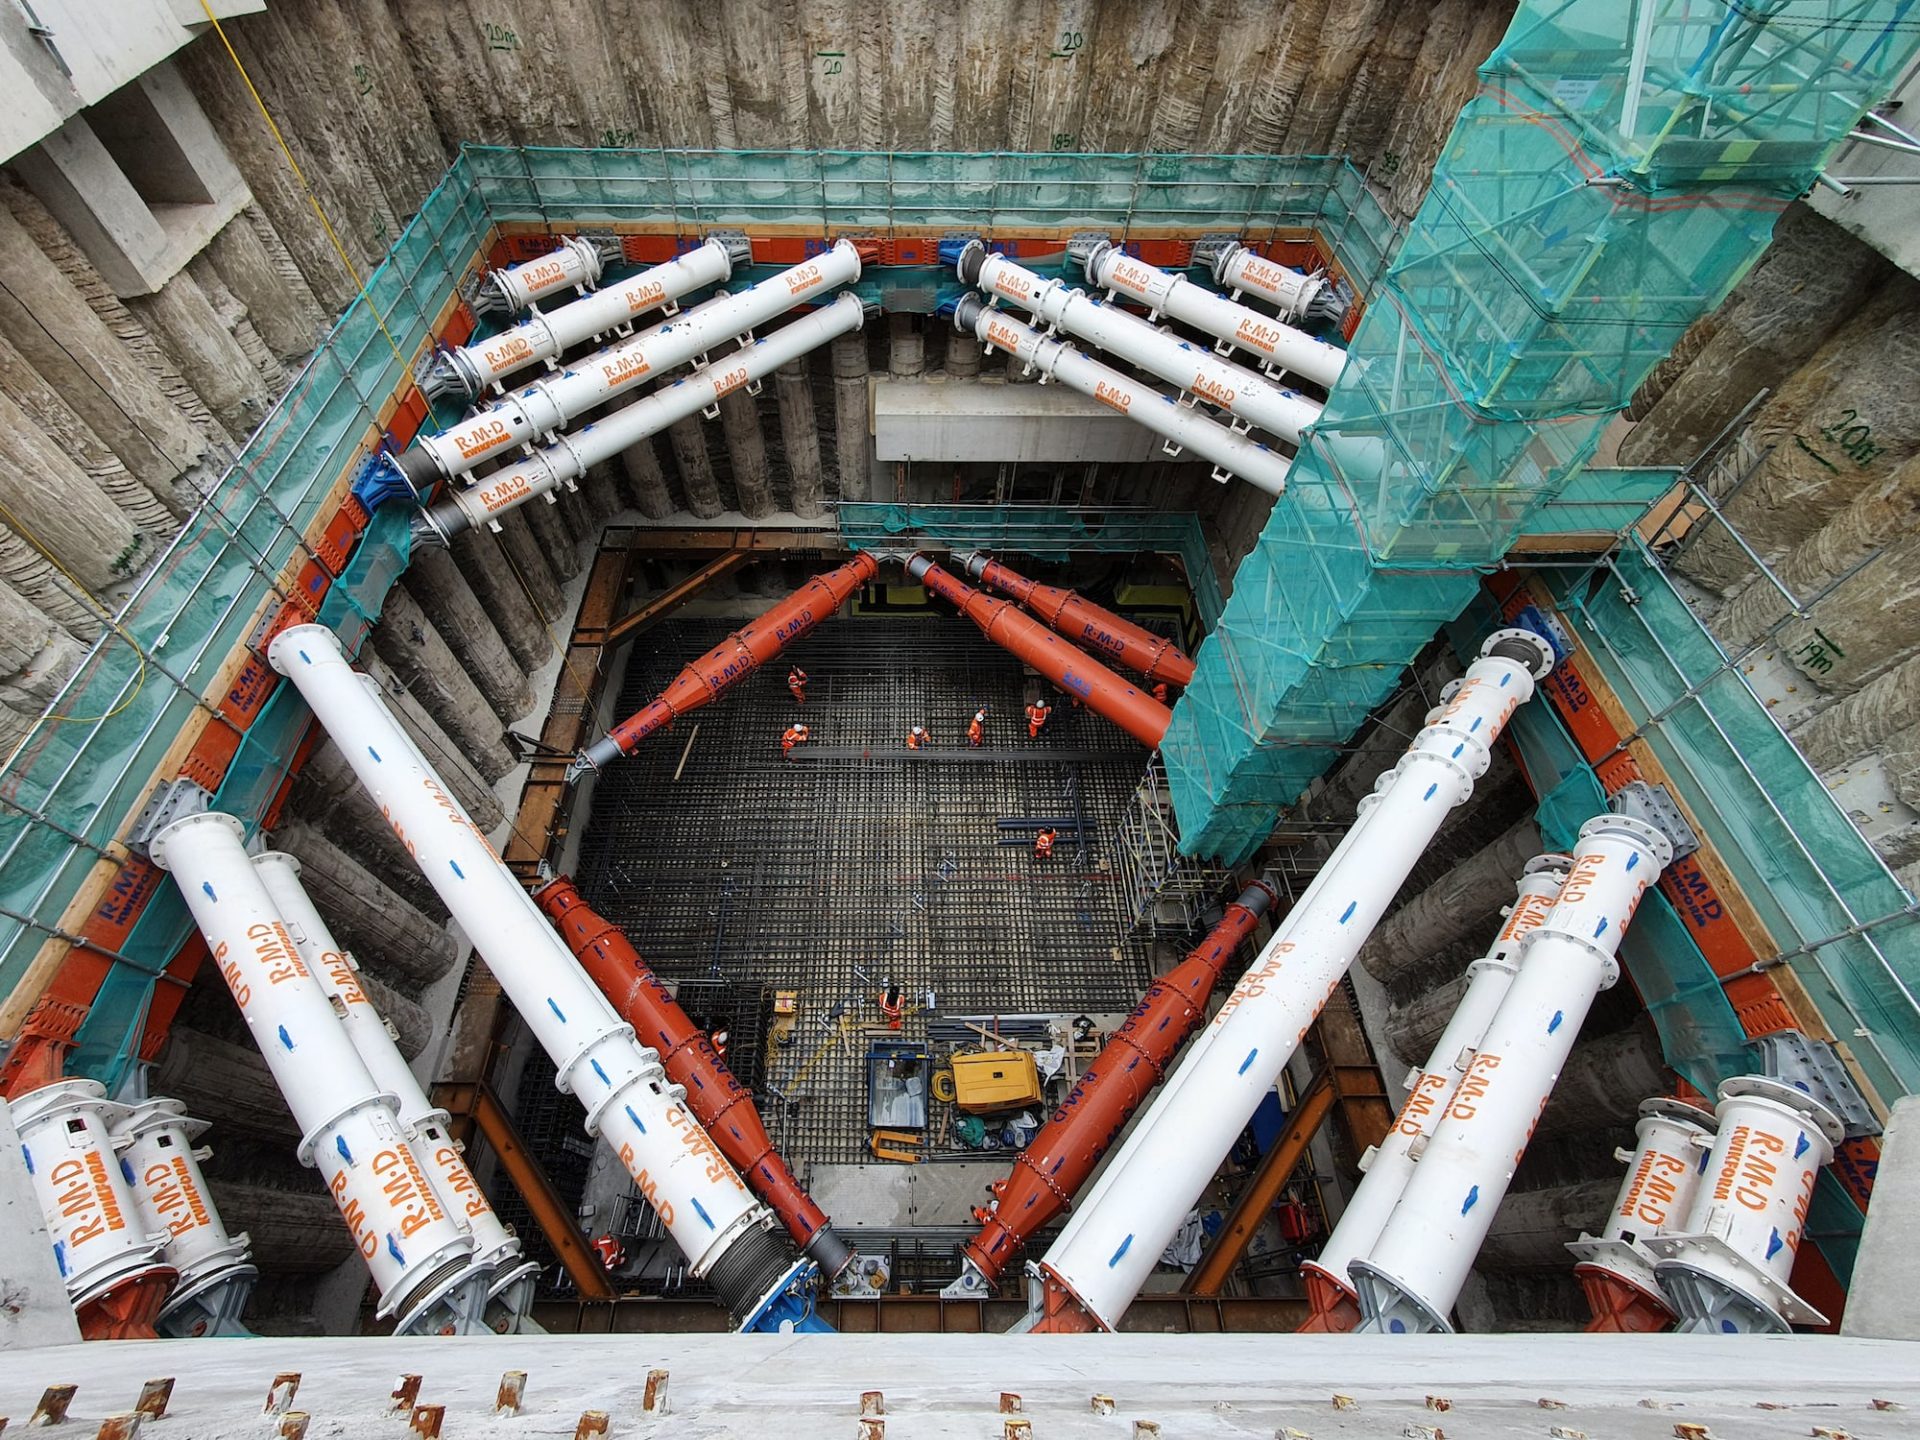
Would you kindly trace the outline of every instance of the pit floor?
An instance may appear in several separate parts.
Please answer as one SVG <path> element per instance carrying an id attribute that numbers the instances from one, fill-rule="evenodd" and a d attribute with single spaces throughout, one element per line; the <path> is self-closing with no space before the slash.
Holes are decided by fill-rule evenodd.
<path id="1" fill-rule="evenodd" d="M 1145 749 L 1091 711 L 1073 709 L 1056 693 L 1053 719 L 1039 740 L 1027 739 L 1024 702 L 1047 687 L 960 617 L 931 615 L 838 618 L 713 704 L 650 739 L 636 756 L 600 777 L 582 837 L 576 877 L 588 902 L 625 930 L 647 961 L 680 991 L 696 1021 L 733 1030 L 729 1060 L 755 1091 L 775 1142 L 795 1165 L 868 1159 L 866 1056 L 874 1043 L 954 1035 L 952 1018 L 1126 1012 L 1151 980 L 1147 940 L 1126 933 L 1116 828 L 1146 764 Z M 738 622 L 683 619 L 649 631 L 629 663 L 617 714 L 637 711 Z M 1050 863 L 1034 860 L 1028 830 L 1002 830 L 1000 820 L 1083 819 L 1084 848 L 1065 827 Z M 798 991 L 798 1013 L 786 1044 L 763 1040 L 775 991 Z M 951 1106 L 932 1106 L 926 1154 L 972 1154 L 953 1135 Z M 888 1031 L 875 997 L 889 978 L 906 989 L 911 1009 L 900 1032 Z M 796 718 L 811 725 L 813 740 L 783 761 L 779 737 Z M 965 725 L 979 705 L 990 709 L 985 747 L 969 750 Z M 798 706 L 785 686 L 789 659 L 809 672 L 807 702 Z M 929 748 L 909 753 L 903 741 L 915 723 L 932 733 Z"/>

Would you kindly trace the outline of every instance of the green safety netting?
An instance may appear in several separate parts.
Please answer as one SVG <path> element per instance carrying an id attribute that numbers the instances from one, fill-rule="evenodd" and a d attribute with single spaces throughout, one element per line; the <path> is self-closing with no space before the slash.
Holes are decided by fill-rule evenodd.
<path id="1" fill-rule="evenodd" d="M 1352 338 L 1349 361 L 1244 572 L 1261 583 L 1236 589 L 1170 729 L 1165 748 L 1184 852 L 1244 860 L 1313 775 L 1311 751 L 1354 730 L 1389 684 L 1373 672 L 1398 670 L 1472 592 L 1471 575 L 1498 562 L 1523 533 L 1567 527 L 1547 506 L 1567 495 L 1606 423 L 1691 322 L 1712 310 L 1763 250 L 1773 222 L 1870 104 L 1887 95 L 1920 45 L 1920 27 L 1897 0 L 1774 0 L 1758 5 L 1691 0 L 1525 0 L 1448 140 L 1428 194 Z M 1623 476 L 1574 502 L 1612 506 L 1637 483 Z"/>
<path id="2" fill-rule="evenodd" d="M 1700 821 L 1807 993 L 1885 1096 L 1920 1091 L 1920 917 L 1910 912 L 1910 898 L 1773 719 L 1741 673 L 1704 629 L 1642 545 L 1623 548 L 1604 577 L 1578 571 L 1555 584 L 1561 612 Z"/>
<path id="3" fill-rule="evenodd" d="M 429 323 L 486 239 L 491 221 L 461 172 L 446 177 L 207 500 L 132 593 L 119 624 L 97 644 L 53 707 L 60 719 L 42 719 L 8 763 L 0 787 L 0 995 L 12 989 L 34 954 L 52 934 L 97 855 L 144 800 L 152 774 L 194 712 L 210 709 L 199 697 L 213 674 L 247 639 L 281 569 L 296 558 L 333 485 L 378 431 L 378 412 L 407 382 L 405 358 L 426 339 Z M 133 968 L 158 970 L 167 958 L 142 951 Z"/>

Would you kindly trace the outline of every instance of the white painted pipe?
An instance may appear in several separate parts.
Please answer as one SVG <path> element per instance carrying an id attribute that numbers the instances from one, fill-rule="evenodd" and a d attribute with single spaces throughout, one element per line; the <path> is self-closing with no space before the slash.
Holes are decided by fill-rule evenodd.
<path id="1" fill-rule="evenodd" d="M 342 1028 L 326 992 L 308 969 L 243 847 L 244 827 L 231 815 L 210 811 L 177 820 L 154 839 L 149 850 L 154 863 L 171 873 L 302 1133 L 297 1158 L 319 1171 L 382 1295 L 377 1314 L 397 1317 L 400 1329 L 478 1329 L 480 1301 L 466 1278 L 474 1248 L 473 1236 L 444 1208 L 398 1118 L 394 1097 L 379 1088 Z"/>
<path id="2" fill-rule="evenodd" d="M 1292 321 L 1305 315 L 1327 283 L 1322 276 L 1306 274 L 1261 256 L 1242 244 L 1235 243 L 1218 252 L 1213 261 L 1213 271 L 1216 282 L 1227 288 L 1236 301 L 1243 292 L 1251 292 L 1274 306 L 1283 321 Z"/>
<path id="3" fill-rule="evenodd" d="M 148 1220 L 120 1163 L 120 1145 L 109 1131 L 119 1107 L 106 1099 L 103 1087 L 93 1080 L 69 1079 L 36 1089 L 11 1101 L 10 1109 L 21 1140 L 23 1160 L 38 1198 L 69 1299 L 76 1310 L 140 1275 L 165 1266 L 166 1228 Z"/>
<path id="4" fill-rule="evenodd" d="M 667 1080 L 656 1053 L 638 1042 L 395 721 L 372 685 L 350 668 L 331 629 L 302 624 L 281 632 L 269 645 L 268 657 L 275 670 L 290 678 L 481 956 L 535 1038 L 555 1061 L 557 1087 L 584 1105 L 586 1132 L 606 1140 L 679 1245 L 697 1277 L 723 1265 L 734 1245 L 770 1231 L 772 1219 L 683 1104 L 684 1091 Z M 737 1315 L 753 1316 L 806 1269 L 788 1254 L 776 1273 L 756 1277 L 757 1296 L 728 1298 Z"/>
<path id="5" fill-rule="evenodd" d="M 433 1105 L 400 1051 L 392 1033 L 359 982 L 357 961 L 339 945 L 299 878 L 301 868 L 297 858 L 282 852 L 267 852 L 254 857 L 255 868 L 311 973 L 330 998 L 350 1041 L 380 1089 L 395 1096 L 399 1119 L 412 1141 L 445 1208 L 472 1231 L 475 1243 L 473 1265 L 491 1272 L 487 1286 L 490 1296 L 515 1287 L 516 1320 L 533 1297 L 526 1282 L 539 1267 L 522 1258 L 520 1241 L 493 1210 L 451 1136 L 447 1112 Z"/>
<path id="6" fill-rule="evenodd" d="M 1214 463 L 1216 479 L 1237 476 L 1276 496 L 1284 493 L 1290 459 L 1179 403 L 1169 394 L 1129 378 L 1058 340 L 1046 337 L 1005 312 L 989 308 L 974 295 L 966 295 L 955 313 L 955 324 L 989 346 L 1001 350 L 1038 369 L 1044 378 L 1052 378 L 1145 426 L 1168 441 L 1169 454 L 1185 449 Z"/>
<path id="7" fill-rule="evenodd" d="M 1152 267 L 1105 242 L 1093 248 L 1084 265 L 1093 285 L 1146 304 L 1155 315 L 1163 313 L 1261 357 L 1262 362 L 1331 388 L 1347 362 L 1347 352 L 1178 276 Z"/>
<path id="8" fill-rule="evenodd" d="M 730 278 L 734 264 L 748 259 L 744 241 L 714 238 L 667 262 L 542 313 L 536 313 L 515 326 L 489 338 L 449 350 L 437 359 L 458 380 L 459 392 L 470 401 L 530 365 L 556 358 L 587 339 L 630 324 L 638 316 L 661 306 L 669 309 L 683 295 Z"/>
<path id="9" fill-rule="evenodd" d="M 1827 1318 L 1790 1288 L 1790 1275 L 1800 1246 L 1816 1179 L 1846 1134 L 1841 1120 L 1825 1103 L 1781 1080 L 1749 1075 L 1723 1081 L 1716 1110 L 1718 1126 L 1705 1171 L 1684 1219 L 1671 1231 L 1647 1242 L 1657 1259 L 1654 1273 L 1669 1303 L 1681 1317 L 1680 1331 L 1706 1333 L 1785 1333 L 1793 1325 L 1823 1325 Z"/>
<path id="10" fill-rule="evenodd" d="M 1301 444 L 1303 431 L 1320 418 L 1323 405 L 1163 330 L 1116 306 L 1104 303 L 1058 279 L 1049 280 L 999 255 L 988 255 L 976 240 L 959 260 L 959 277 L 986 292 L 1012 301 L 1042 319 L 1293 445 Z"/>
<path id="11" fill-rule="evenodd" d="M 1575 1271 L 1602 1272 L 1664 1307 L 1668 1305 L 1655 1276 L 1653 1253 L 1645 1242 L 1676 1228 L 1689 1213 L 1711 1148 L 1716 1122 L 1712 1112 L 1682 1100 L 1659 1096 L 1641 1103 L 1634 1150 L 1616 1150 L 1616 1158 L 1627 1164 L 1627 1172 L 1600 1234 L 1584 1234 L 1566 1246 L 1580 1262 Z"/>
<path id="12" fill-rule="evenodd" d="M 438 435 L 421 435 L 418 446 L 442 476 L 456 477 L 541 435 L 550 435 L 580 415 L 739 336 L 800 305 L 815 302 L 828 291 L 857 279 L 862 268 L 857 248 L 844 239 L 826 253 L 784 271 L 742 292 L 717 298 L 527 386 Z M 736 357 L 730 354 L 708 368 L 724 373 Z"/>
<path id="13" fill-rule="evenodd" d="M 556 250 L 521 264 L 491 271 L 486 279 L 510 312 L 518 312 L 548 296 L 567 289 L 585 290 L 597 283 L 603 268 L 599 247 L 583 237 L 576 236 L 563 241 Z"/>
<path id="14" fill-rule="evenodd" d="M 180 1100 L 152 1098 L 122 1108 L 111 1124 L 115 1139 L 124 1146 L 125 1171 L 131 1178 L 135 1198 L 151 1226 L 166 1231 L 165 1258 L 180 1275 L 156 1321 L 157 1330 L 189 1338 L 220 1334 L 246 1334 L 238 1322 L 258 1272 L 250 1260 L 248 1234 L 228 1232 L 198 1164 L 207 1151 L 196 1151 L 192 1142 L 209 1127 L 209 1122 L 188 1117 Z"/>
<path id="15" fill-rule="evenodd" d="M 1469 984 L 1425 1064 L 1410 1076 L 1408 1098 L 1386 1138 L 1361 1162 L 1365 1175 L 1317 1258 L 1302 1266 L 1351 1297 L 1355 1291 L 1347 1270 L 1351 1261 L 1368 1256 L 1400 1199 L 1420 1157 L 1518 971 L 1517 953 L 1522 939 L 1546 919 L 1560 891 L 1569 862 L 1564 855 L 1542 855 L 1530 860 L 1500 931 L 1486 955 L 1468 967 Z"/>
<path id="16" fill-rule="evenodd" d="M 1490 637 L 1447 703 L 1418 735 L 1383 785 L 1363 803 L 1353 837 L 1336 851 L 1188 1052 L 1039 1266 L 1049 1312 L 1078 1306 L 1104 1329 L 1113 1329 L 1345 972 L 1451 809 L 1469 795 L 1507 721 L 1554 662 L 1551 647 L 1531 630 L 1502 630 Z"/>
<path id="17" fill-rule="evenodd" d="M 594 423 L 563 435 L 525 459 L 497 471 L 469 489 L 456 489 L 424 515 L 427 532 L 445 537 L 484 525 L 496 525 L 499 514 L 575 483 L 593 464 L 615 457 L 640 440 L 664 430 L 680 420 L 714 407 L 723 396 L 765 377 L 787 363 L 862 325 L 863 308 L 858 296 L 848 293 Z"/>
<path id="18" fill-rule="evenodd" d="M 1448 1318 L 1594 998 L 1619 977 L 1614 953 L 1645 891 L 1672 856 L 1672 842 L 1645 821 L 1605 814 L 1582 825 L 1574 860 L 1550 916 L 1521 940 L 1520 967 L 1372 1251 L 1349 1266 L 1368 1333 L 1425 1333 L 1452 1329 Z"/>

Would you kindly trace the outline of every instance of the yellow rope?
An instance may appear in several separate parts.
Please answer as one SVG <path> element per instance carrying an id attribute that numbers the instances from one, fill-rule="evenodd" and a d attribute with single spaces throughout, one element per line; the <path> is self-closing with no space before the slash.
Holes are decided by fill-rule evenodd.
<path id="1" fill-rule="evenodd" d="M 242 80 L 344 267 L 368 305 L 395 358 L 404 368 L 407 362 L 367 289 L 367 285 L 349 256 L 315 193 L 305 177 L 255 85 L 207 0 L 201 0 L 201 6 Z"/>
<path id="2" fill-rule="evenodd" d="M 98 613 L 107 627 L 128 643 L 135 653 L 139 667 L 133 686 L 121 703 L 103 714 L 92 716 L 48 714 L 43 718 L 56 723 L 99 723 L 121 713 L 133 704 L 143 689 L 148 671 L 148 660 L 145 652 L 132 635 L 114 620 L 112 613 L 4 503 L 0 501 L 0 518 L 63 576 L 72 588 Z M 20 746 L 6 760 L 9 766 L 17 756 Z"/>

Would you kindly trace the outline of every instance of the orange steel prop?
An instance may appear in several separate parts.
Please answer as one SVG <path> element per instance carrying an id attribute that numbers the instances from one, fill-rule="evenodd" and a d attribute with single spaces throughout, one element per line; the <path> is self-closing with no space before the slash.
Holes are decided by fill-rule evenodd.
<path id="1" fill-rule="evenodd" d="M 951 603 L 976 624 L 982 633 L 1144 744 L 1157 749 L 1170 721 L 1170 710 L 1110 670 L 1093 661 L 1007 601 L 993 599 L 958 580 L 925 556 L 915 555 L 907 564 L 908 575 Z"/>
<path id="2" fill-rule="evenodd" d="M 1185 688 L 1192 682 L 1196 664 L 1170 640 L 1148 631 L 1069 590 L 1030 580 L 984 554 L 975 553 L 966 559 L 965 572 L 996 591 L 1013 598 L 1055 632 L 1154 681 L 1167 681 Z"/>
<path id="3" fill-rule="evenodd" d="M 623 755 L 631 754 L 641 741 L 677 717 L 705 705 L 775 657 L 834 613 L 877 573 L 878 561 L 865 551 L 846 564 L 814 578 L 688 666 L 654 702 L 619 724 L 576 759 L 570 775 L 606 766 Z"/>
<path id="4" fill-rule="evenodd" d="M 829 1228 L 829 1219 L 798 1183 L 772 1145 L 750 1095 L 719 1058 L 705 1033 L 692 1021 L 619 928 L 590 909 L 569 877 L 559 877 L 542 886 L 533 897 L 594 981 L 636 1033 L 641 1043 L 658 1051 L 668 1078 L 686 1090 L 686 1105 L 757 1194 L 778 1214 L 795 1240 L 831 1277 L 847 1264 L 852 1254 Z"/>
<path id="5" fill-rule="evenodd" d="M 1248 885 L 1223 918 L 1174 970 L 1156 980 L 1057 1110 L 1020 1155 L 1009 1176 L 992 1184 L 999 1203 L 993 1216 L 964 1248 L 965 1259 L 991 1286 L 1031 1236 L 1066 1208 L 1132 1115 L 1161 1080 L 1175 1054 L 1204 1017 L 1207 1000 L 1230 961 L 1275 897 L 1270 887 L 1258 882 Z"/>

